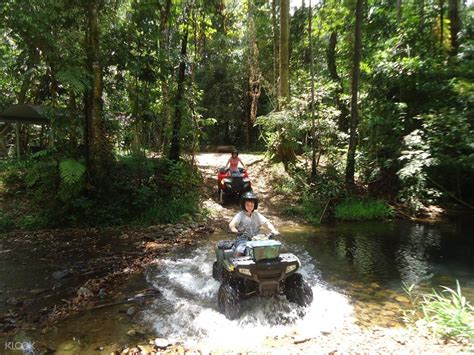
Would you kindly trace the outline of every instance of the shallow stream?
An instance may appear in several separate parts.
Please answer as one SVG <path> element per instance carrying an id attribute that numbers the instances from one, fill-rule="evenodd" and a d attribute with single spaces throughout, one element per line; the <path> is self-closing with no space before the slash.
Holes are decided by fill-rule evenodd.
<path id="1" fill-rule="evenodd" d="M 314 290 L 314 303 L 303 310 L 291 304 L 283 298 L 262 299 L 254 298 L 244 301 L 243 313 L 239 320 L 230 321 L 217 311 L 216 297 L 219 283 L 212 279 L 212 263 L 214 259 L 214 245 L 218 240 L 231 238 L 231 235 L 215 233 L 207 240 L 203 240 L 191 249 L 177 249 L 164 259 L 157 260 L 144 276 L 130 281 L 121 291 L 126 295 L 147 287 L 155 287 L 161 291 L 161 296 L 144 304 L 123 304 L 85 313 L 60 323 L 55 329 L 42 334 L 36 332 L 20 334 L 20 339 L 27 339 L 43 343 L 56 350 L 84 353 L 100 350 L 109 351 L 118 350 L 129 344 L 139 343 L 135 335 L 130 335 L 130 329 L 141 329 L 143 339 L 154 337 L 185 342 L 190 345 L 198 345 L 203 349 L 237 348 L 244 342 L 248 349 L 269 340 L 296 334 L 300 337 L 311 337 L 349 325 L 398 327 L 402 325 L 403 310 L 410 307 L 409 300 L 402 288 L 403 284 L 417 284 L 419 289 L 427 291 L 440 285 L 455 288 L 455 280 L 459 281 L 468 300 L 474 302 L 474 229 L 468 221 L 431 225 L 395 221 L 380 223 L 349 223 L 315 228 L 299 225 L 289 228 L 279 227 L 283 235 L 282 241 L 300 258 L 302 265 L 301 272 Z M 137 308 L 132 315 L 129 307 Z"/>

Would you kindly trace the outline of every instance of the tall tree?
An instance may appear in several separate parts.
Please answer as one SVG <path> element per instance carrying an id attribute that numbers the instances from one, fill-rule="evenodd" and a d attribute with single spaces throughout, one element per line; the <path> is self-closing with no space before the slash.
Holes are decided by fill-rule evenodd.
<path id="1" fill-rule="evenodd" d="M 346 184 L 351 186 L 354 185 L 355 163 L 355 155 L 357 144 L 357 130 L 359 118 L 358 103 L 359 77 L 362 46 L 362 33 L 363 11 L 363 0 L 356 0 L 354 42 L 353 65 L 352 75 L 351 96 L 351 111 L 350 130 L 349 145 L 347 157 L 345 176 Z"/>
<path id="2" fill-rule="evenodd" d="M 186 60 L 187 51 L 188 33 L 188 15 L 189 9 L 186 5 L 184 13 L 184 30 L 181 45 L 181 56 L 178 74 L 177 90 L 174 107 L 175 109 L 173 125 L 171 144 L 169 155 L 170 160 L 176 161 L 179 160 L 181 151 L 180 136 L 181 126 L 184 108 L 184 90 L 185 82 Z"/>
<path id="3" fill-rule="evenodd" d="M 278 94 L 279 90 L 278 85 L 278 70 L 279 66 L 278 53 L 278 32 L 277 21 L 276 4 L 276 0 L 272 0 L 272 30 L 273 34 L 272 38 L 273 50 L 273 90 L 274 90 L 273 94 L 275 98 L 278 98 Z M 278 100 L 276 100 L 277 109 L 278 107 Z"/>
<path id="4" fill-rule="evenodd" d="M 451 46 L 451 51 L 449 52 L 453 55 L 457 55 L 459 48 L 459 42 L 458 36 L 461 29 L 461 19 L 459 15 L 459 0 L 449 0 L 449 8 L 448 13 L 450 21 Z"/>
<path id="5" fill-rule="evenodd" d="M 335 100 L 339 111 L 338 126 L 341 131 L 346 132 L 348 131 L 348 122 L 349 110 L 347 106 L 342 99 L 342 95 L 344 92 L 344 88 L 342 80 L 338 73 L 337 69 L 336 58 L 336 50 L 338 38 L 337 30 L 334 30 L 330 35 L 329 42 L 327 50 L 327 63 L 329 74 L 331 78 L 336 84 L 334 95 Z"/>
<path id="6" fill-rule="evenodd" d="M 163 7 L 162 1 L 159 1 L 160 20 L 159 37 L 159 55 L 165 60 L 169 59 L 168 53 L 169 39 L 169 22 L 171 6 L 171 0 L 165 0 L 165 3 Z M 161 124 L 157 124 L 157 129 L 156 133 L 158 138 L 156 141 L 156 149 L 160 151 L 164 142 L 165 144 L 165 137 L 166 127 L 170 120 L 170 111 L 168 105 L 164 105 L 163 108 Z M 161 68 L 163 78 L 161 81 L 161 92 L 166 101 L 170 98 L 170 93 L 168 81 L 164 79 L 167 75 L 164 64 Z"/>
<path id="7" fill-rule="evenodd" d="M 309 50 L 310 65 L 311 93 L 311 100 L 310 104 L 311 116 L 311 127 L 312 149 L 312 154 L 311 175 L 313 179 L 317 176 L 316 157 L 316 126 L 314 108 L 315 93 L 314 72 L 313 44 L 312 33 L 312 24 L 313 20 L 312 7 L 311 0 L 309 0 L 308 12 L 309 14 L 308 18 Z M 302 5 L 304 8 L 304 0 Z"/>
<path id="8" fill-rule="evenodd" d="M 397 0 L 397 6 L 396 4 L 397 12 L 397 23 L 399 24 L 401 22 L 402 12 L 402 0 Z"/>
<path id="9" fill-rule="evenodd" d="M 88 172 L 91 179 L 98 182 L 103 181 L 107 173 L 107 168 L 111 160 L 111 147 L 108 143 L 103 118 L 103 101 L 102 97 L 103 87 L 102 66 L 100 60 L 100 48 L 99 13 L 103 5 L 102 1 L 89 0 L 87 3 L 87 9 L 88 23 L 86 37 L 87 35 L 87 64 L 88 70 L 91 75 L 91 89 L 86 92 L 86 116 L 86 155 Z"/>
<path id="10" fill-rule="evenodd" d="M 439 0 L 439 5 L 440 23 L 440 47 L 442 50 L 444 39 L 444 0 Z"/>
<path id="11" fill-rule="evenodd" d="M 250 109 L 246 126 L 246 145 L 248 149 L 250 146 L 250 130 L 256 119 L 258 102 L 261 92 L 261 71 L 259 65 L 259 54 L 256 36 L 255 24 L 253 16 L 253 0 L 248 0 L 248 10 L 247 14 L 248 28 L 248 44 L 249 66 L 249 87 Z"/>
<path id="12" fill-rule="evenodd" d="M 281 0 L 280 7 L 280 85 L 279 96 L 288 100 L 289 96 L 289 0 Z"/>

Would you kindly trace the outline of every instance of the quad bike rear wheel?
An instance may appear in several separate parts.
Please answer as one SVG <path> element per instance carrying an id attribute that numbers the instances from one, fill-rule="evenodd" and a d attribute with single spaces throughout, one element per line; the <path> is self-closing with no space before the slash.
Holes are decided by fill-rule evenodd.
<path id="1" fill-rule="evenodd" d="M 241 298 L 239 290 L 227 283 L 222 283 L 219 289 L 218 294 L 218 305 L 219 311 L 225 315 L 230 321 L 236 319 L 240 316 Z"/>
<path id="2" fill-rule="evenodd" d="M 285 281 L 285 295 L 288 301 L 297 304 L 302 307 L 308 306 L 312 303 L 313 299 L 313 293 L 311 287 L 304 280 L 301 274 L 296 273 L 289 276 Z"/>

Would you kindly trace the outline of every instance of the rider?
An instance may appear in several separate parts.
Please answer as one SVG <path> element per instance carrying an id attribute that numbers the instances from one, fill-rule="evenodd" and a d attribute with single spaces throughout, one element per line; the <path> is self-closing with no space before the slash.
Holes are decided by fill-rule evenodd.
<path id="1" fill-rule="evenodd" d="M 231 171 L 238 171 L 238 166 L 239 162 L 241 163 L 244 169 L 245 169 L 245 166 L 241 159 L 238 157 L 239 153 L 238 150 L 234 149 L 232 152 L 231 156 L 228 160 L 225 166 L 226 169 L 228 165 L 229 166 Z"/>
<path id="2" fill-rule="evenodd" d="M 260 227 L 266 224 L 267 226 L 274 235 L 278 235 L 279 233 L 270 221 L 256 210 L 258 207 L 258 198 L 251 190 L 242 196 L 241 205 L 242 211 L 236 214 L 229 224 L 229 227 L 232 232 L 236 233 L 240 236 L 234 245 L 234 252 L 236 256 L 243 255 L 245 251 L 246 243 L 249 237 L 252 237 L 260 233 Z"/>

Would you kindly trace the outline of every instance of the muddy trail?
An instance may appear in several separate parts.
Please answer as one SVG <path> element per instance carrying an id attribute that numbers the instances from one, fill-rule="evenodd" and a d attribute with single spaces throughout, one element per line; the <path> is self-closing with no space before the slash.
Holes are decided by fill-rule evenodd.
<path id="1" fill-rule="evenodd" d="M 302 313 L 288 308 L 288 304 L 269 300 L 250 306 L 251 312 L 238 321 L 229 321 L 217 311 L 215 297 L 219 284 L 211 277 L 212 249 L 217 240 L 231 237 L 227 234 L 228 222 L 239 209 L 237 201 L 221 206 L 217 200 L 217 169 L 226 163 L 228 154 L 201 153 L 195 157 L 203 178 L 203 208 L 208 210 L 208 219 L 200 223 L 149 226 L 144 228 L 73 229 L 14 232 L 0 236 L 0 339 L 8 342 L 31 333 L 36 335 L 36 353 L 71 353 L 76 354 L 105 352 L 117 354 L 178 353 L 402 353 L 458 353 L 471 350 L 467 345 L 441 342 L 429 336 L 396 324 L 392 327 L 359 325 L 355 316 L 353 299 L 340 287 L 321 279 L 316 261 L 299 245 L 295 250 L 306 261 L 305 273 L 313 280 L 314 306 Z M 294 202 L 276 193 L 274 187 L 283 171 L 271 166 L 261 154 L 239 154 L 248 169 L 252 184 L 261 201 L 259 210 L 272 220 L 277 228 L 286 231 L 311 228 L 307 224 L 288 218 L 279 212 Z M 270 316 L 276 310 L 283 318 Z M 0 347 L 0 354 L 9 353 Z"/>
<path id="2" fill-rule="evenodd" d="M 281 213 L 284 209 L 296 201 L 296 197 L 289 198 L 275 192 L 274 186 L 279 183 L 279 178 L 287 174 L 284 170 L 282 166 L 278 168 L 273 167 L 265 158 L 264 154 L 242 154 L 238 155 L 245 164 L 250 177 L 253 191 L 258 195 L 260 202 L 259 211 L 270 218 L 271 220 L 280 225 L 293 225 L 305 223 L 304 221 L 291 219 Z M 206 198 L 202 206 L 209 210 L 213 221 L 222 229 L 226 230 L 228 222 L 239 210 L 239 205 L 237 200 L 230 201 L 223 206 L 218 203 L 217 188 L 217 172 L 220 167 L 224 167 L 229 157 L 228 155 L 216 153 L 202 153 L 196 156 L 196 163 L 200 170 L 204 180 L 204 194 Z"/>

